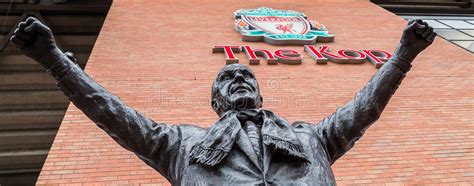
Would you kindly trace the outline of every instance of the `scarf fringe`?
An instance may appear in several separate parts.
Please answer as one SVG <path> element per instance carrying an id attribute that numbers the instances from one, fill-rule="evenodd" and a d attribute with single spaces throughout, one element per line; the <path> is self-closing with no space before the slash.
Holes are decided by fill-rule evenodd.
<path id="1" fill-rule="evenodd" d="M 221 150 L 207 149 L 201 147 L 201 146 L 197 146 L 192 149 L 190 156 L 192 162 L 195 162 L 200 163 L 204 165 L 211 166 L 211 167 L 216 165 L 217 164 L 228 155 L 228 152 Z"/>
<path id="2" fill-rule="evenodd" d="M 261 110 L 254 110 L 253 113 L 247 112 L 229 111 L 220 118 L 206 133 L 201 140 L 193 146 L 189 155 L 190 163 L 199 163 L 203 165 L 212 167 L 219 164 L 223 159 L 227 157 L 232 148 L 235 143 L 238 133 L 241 129 L 241 122 L 239 118 L 243 116 L 248 120 L 260 120 L 257 118 L 263 119 L 262 134 L 262 140 L 266 146 L 267 144 L 276 151 L 276 152 L 289 157 L 309 162 L 302 145 L 296 134 L 295 135 L 292 127 L 288 122 L 277 117 L 271 111 Z M 274 136 L 271 135 L 281 135 L 284 137 Z"/>
<path id="3" fill-rule="evenodd" d="M 304 148 L 300 145 L 291 143 L 290 142 L 279 139 L 276 139 L 272 137 L 267 135 L 263 135 L 263 140 L 264 144 L 271 145 L 275 148 L 281 150 L 285 152 L 283 154 L 295 157 L 303 160 L 308 161 L 308 160 L 304 152 Z"/>

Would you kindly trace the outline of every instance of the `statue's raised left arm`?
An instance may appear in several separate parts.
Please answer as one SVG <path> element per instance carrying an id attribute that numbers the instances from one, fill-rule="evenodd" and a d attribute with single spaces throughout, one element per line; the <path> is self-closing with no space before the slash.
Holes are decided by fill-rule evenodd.
<path id="1" fill-rule="evenodd" d="M 366 85 L 365 87 L 356 94 L 354 99 L 342 107 L 338 108 L 336 112 L 319 123 L 315 128 L 318 136 L 325 147 L 329 161 L 333 163 L 351 148 L 357 140 L 361 138 L 367 128 L 377 120 L 390 99 L 411 67 L 411 63 L 415 57 L 432 43 L 436 35 L 427 23 L 420 20 L 410 20 L 403 33 L 400 43 L 392 56 L 378 71 Z"/>

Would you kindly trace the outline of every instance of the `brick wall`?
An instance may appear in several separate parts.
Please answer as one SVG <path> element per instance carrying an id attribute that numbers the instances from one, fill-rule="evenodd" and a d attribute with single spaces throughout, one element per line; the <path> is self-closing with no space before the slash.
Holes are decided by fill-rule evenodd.
<path id="1" fill-rule="evenodd" d="M 245 0 L 235 1 L 171 1 L 115 0 L 111 8 L 86 68 L 86 72 L 125 102 L 156 121 L 172 124 L 189 123 L 207 127 L 218 118 L 210 107 L 210 86 L 218 71 L 225 63 L 224 54 L 211 54 L 212 45 L 230 44 L 239 45 L 250 44 L 240 41 L 239 34 L 232 30 L 232 12 L 241 8 L 254 8 L 265 6 L 277 9 L 288 9 L 300 11 L 326 25 L 336 37 L 335 42 L 327 44 L 333 49 L 352 48 L 356 49 L 377 48 L 393 52 L 406 21 L 368 2 L 358 1 L 327 2 L 323 1 L 275 1 L 269 2 Z M 474 184 L 474 122 L 473 118 L 474 98 L 473 54 L 438 38 L 434 44 L 417 58 L 412 69 L 378 122 L 373 125 L 351 151 L 333 165 L 338 184 L 393 183 L 397 184 L 456 183 Z M 38 180 L 38 184 L 72 183 L 119 184 L 167 184 L 166 180 L 131 153 L 122 148 L 117 144 L 71 104 L 69 108 Z M 304 58 L 301 65 L 282 65 L 270 66 L 263 63 L 251 67 L 256 73 L 264 99 L 264 107 L 291 121 L 302 120 L 316 123 L 350 100 L 364 85 L 376 71 L 372 64 L 342 65 L 330 62 L 326 65 L 318 65 L 303 51 L 303 47 L 288 47 L 301 52 Z M 249 43 L 254 47 L 272 49 L 282 48 L 262 43 Z M 245 55 L 240 53 L 241 64 L 249 65 Z"/>

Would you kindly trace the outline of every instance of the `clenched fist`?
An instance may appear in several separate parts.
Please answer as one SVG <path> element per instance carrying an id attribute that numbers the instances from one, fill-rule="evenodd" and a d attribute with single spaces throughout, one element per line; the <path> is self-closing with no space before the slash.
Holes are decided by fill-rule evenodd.
<path id="1" fill-rule="evenodd" d="M 431 27 L 425 22 L 419 19 L 414 19 L 416 20 L 409 20 L 408 24 L 403 33 L 400 43 L 403 47 L 407 47 L 407 52 L 409 52 L 409 55 L 414 55 L 413 57 L 420 53 L 421 52 L 430 45 L 431 45 L 434 39 L 437 34 L 433 32 L 433 28 Z"/>
<path id="2" fill-rule="evenodd" d="M 10 39 L 15 45 L 22 53 L 38 62 L 46 68 L 49 68 L 56 60 L 58 56 L 63 53 L 59 49 L 56 43 L 53 35 L 49 27 L 48 27 L 35 18 L 33 17 L 29 17 L 24 21 L 19 23 L 18 28 L 14 31 L 14 35 Z"/>

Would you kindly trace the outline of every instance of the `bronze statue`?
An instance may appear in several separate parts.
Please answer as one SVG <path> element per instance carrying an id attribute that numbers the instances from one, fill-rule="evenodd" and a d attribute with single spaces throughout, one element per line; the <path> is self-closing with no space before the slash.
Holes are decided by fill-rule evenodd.
<path id="1" fill-rule="evenodd" d="M 419 20 L 411 20 L 403 33 L 400 44 L 388 62 L 383 65 L 363 89 L 357 93 L 354 99 L 316 125 L 303 122 L 297 122 L 292 124 L 268 110 L 262 109 L 262 99 L 257 81 L 250 68 L 239 64 L 225 65 L 219 73 L 212 86 L 212 107 L 220 118 L 208 129 L 192 125 L 168 125 L 155 122 L 133 109 L 125 105 L 118 97 L 114 96 L 93 80 L 75 64 L 72 55 L 63 53 L 57 46 L 51 30 L 35 18 L 31 17 L 20 23 L 11 40 L 24 54 L 32 58 L 47 69 L 50 74 L 56 78 L 58 85 L 67 97 L 93 121 L 123 147 L 133 152 L 141 159 L 159 172 L 174 185 L 270 185 L 274 184 L 289 185 L 335 185 L 335 180 L 331 166 L 337 159 L 346 153 L 363 134 L 368 127 L 378 119 L 384 108 L 409 69 L 414 58 L 432 43 L 436 34 L 426 23 Z"/>

